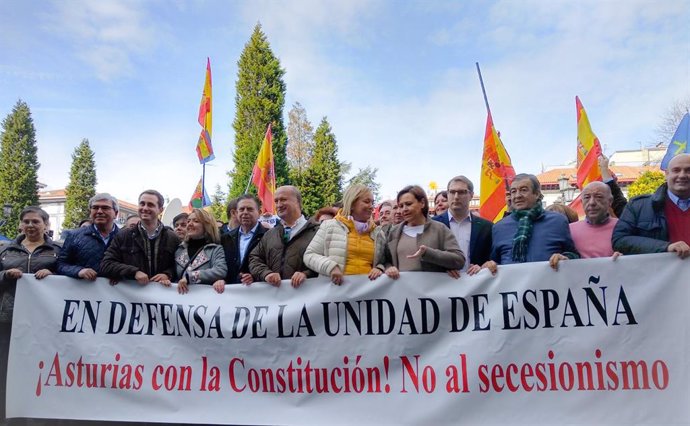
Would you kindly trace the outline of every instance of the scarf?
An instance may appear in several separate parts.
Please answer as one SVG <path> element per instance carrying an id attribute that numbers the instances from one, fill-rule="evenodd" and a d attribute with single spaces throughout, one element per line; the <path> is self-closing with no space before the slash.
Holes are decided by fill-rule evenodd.
<path id="1" fill-rule="evenodd" d="M 513 239 L 512 258 L 513 261 L 519 263 L 524 263 L 526 260 L 528 247 L 532 234 L 533 222 L 542 215 L 544 211 L 540 201 L 533 208 L 529 209 L 515 211 L 511 213 L 518 219 L 518 227 L 515 235 Z"/>

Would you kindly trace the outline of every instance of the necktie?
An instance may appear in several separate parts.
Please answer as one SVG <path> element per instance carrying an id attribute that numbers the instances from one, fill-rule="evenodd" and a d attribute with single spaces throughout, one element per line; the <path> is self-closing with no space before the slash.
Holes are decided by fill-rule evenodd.
<path id="1" fill-rule="evenodd" d="M 285 243 L 289 242 L 290 238 L 291 231 L 291 227 L 285 226 L 284 228 L 283 239 L 284 243 Z"/>
<path id="2" fill-rule="evenodd" d="M 687 211 L 690 206 L 690 199 L 688 199 L 682 200 L 684 199 L 679 199 L 678 202 L 678 207 L 683 211 Z"/>

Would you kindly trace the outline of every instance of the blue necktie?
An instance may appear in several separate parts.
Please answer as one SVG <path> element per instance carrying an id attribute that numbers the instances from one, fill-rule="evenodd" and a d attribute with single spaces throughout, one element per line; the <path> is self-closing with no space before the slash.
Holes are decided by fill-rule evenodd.
<path id="1" fill-rule="evenodd" d="M 680 199 L 679 198 L 677 206 L 683 211 L 687 211 L 690 207 L 690 199 L 684 199 L 686 200 Z"/>

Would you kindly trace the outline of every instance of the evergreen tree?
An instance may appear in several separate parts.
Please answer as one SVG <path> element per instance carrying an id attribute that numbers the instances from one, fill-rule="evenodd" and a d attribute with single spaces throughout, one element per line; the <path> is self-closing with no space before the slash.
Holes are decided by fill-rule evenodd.
<path id="1" fill-rule="evenodd" d="M 89 210 L 88 203 L 89 199 L 95 195 L 95 189 L 97 182 L 94 154 L 89 144 L 88 139 L 83 139 L 81 143 L 75 149 L 72 155 L 72 162 L 70 172 L 70 181 L 66 188 L 65 219 L 63 225 L 63 229 L 69 229 L 76 228 L 80 221 L 89 217 Z"/>
<path id="2" fill-rule="evenodd" d="M 628 188 L 628 199 L 641 195 L 650 194 L 654 193 L 662 184 L 666 182 L 666 178 L 664 173 L 660 171 L 655 171 L 649 170 L 641 174 L 640 177 L 630 184 Z"/>
<path id="3" fill-rule="evenodd" d="M 0 233 L 12 238 L 16 236 L 19 223 L 19 214 L 24 207 L 38 205 L 38 189 L 37 172 L 40 165 L 37 159 L 37 149 L 35 137 L 35 130 L 28 105 L 20 99 L 15 105 L 11 113 L 3 120 L 0 150 L 0 205 L 8 204 L 12 206 L 12 212 L 0 229 Z"/>
<path id="4" fill-rule="evenodd" d="M 308 167 L 304 173 L 303 185 L 300 189 L 302 193 L 304 212 L 308 215 L 314 214 L 319 208 L 331 205 L 340 200 L 342 196 L 342 180 L 341 165 L 337 156 L 337 142 L 327 118 L 324 116 L 316 131 L 314 137 L 314 145 L 311 160 Z"/>
<path id="5" fill-rule="evenodd" d="M 257 24 L 238 61 L 238 79 L 236 83 L 236 115 L 233 124 L 235 135 L 234 170 L 229 173 L 231 179 L 229 197 L 235 197 L 243 194 L 249 179 L 268 125 L 272 125 L 274 165 L 277 187 L 288 182 L 288 168 L 286 158 L 286 137 L 283 119 L 284 98 L 286 89 L 283 80 L 284 71 L 281 67 L 278 59 L 273 53 L 261 26 Z"/>
<path id="6" fill-rule="evenodd" d="M 363 169 L 360 168 L 357 173 L 351 178 L 347 182 L 348 185 L 357 184 L 362 184 L 370 188 L 374 197 L 374 200 L 377 201 L 379 197 L 380 184 L 376 180 L 376 175 L 379 169 L 368 166 Z"/>
<path id="7" fill-rule="evenodd" d="M 220 220 L 223 222 L 227 222 L 226 199 L 226 195 L 221 189 L 221 187 L 218 183 L 215 188 L 215 193 L 211 197 L 212 204 L 210 205 L 210 209 L 212 214 L 216 220 Z"/>
<path id="8" fill-rule="evenodd" d="M 314 133 L 313 128 L 307 117 L 306 111 L 299 102 L 296 102 L 288 114 L 289 119 L 288 126 L 288 133 L 287 156 L 290 169 L 290 179 L 293 185 L 301 188 L 304 183 L 303 179 L 305 171 L 308 167 L 314 144 Z"/>

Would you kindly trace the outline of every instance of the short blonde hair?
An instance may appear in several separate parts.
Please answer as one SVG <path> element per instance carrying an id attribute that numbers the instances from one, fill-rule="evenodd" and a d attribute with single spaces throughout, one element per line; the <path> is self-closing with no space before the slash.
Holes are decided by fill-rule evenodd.
<path id="1" fill-rule="evenodd" d="M 189 219 L 193 215 L 195 215 L 204 228 L 204 232 L 206 236 L 210 238 L 213 243 L 220 244 L 220 233 L 217 226 L 216 221 L 212 215 L 206 211 L 202 209 L 194 208 L 189 215 Z M 188 235 L 184 240 L 188 240 Z"/>
<path id="2" fill-rule="evenodd" d="M 365 185 L 361 184 L 351 184 L 345 191 L 343 195 L 343 200 L 342 215 L 346 217 L 351 216 L 352 207 L 356 200 L 368 194 L 372 194 L 372 190 Z"/>

